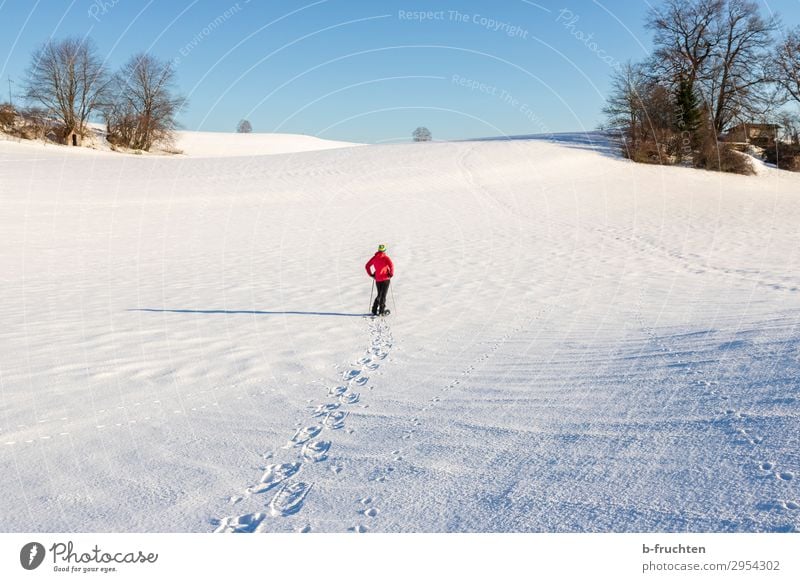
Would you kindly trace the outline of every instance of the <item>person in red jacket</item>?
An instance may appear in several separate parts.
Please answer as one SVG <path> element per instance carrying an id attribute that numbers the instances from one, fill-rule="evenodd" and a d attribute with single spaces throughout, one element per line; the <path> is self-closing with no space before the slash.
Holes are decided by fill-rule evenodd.
<path id="1" fill-rule="evenodd" d="M 385 309 L 386 296 L 389 288 L 390 280 L 394 274 L 394 266 L 389 256 L 385 254 L 386 246 L 380 243 L 378 250 L 370 260 L 366 263 L 365 268 L 369 276 L 375 279 L 377 290 L 377 296 L 372 306 L 372 315 L 383 315 L 389 311 Z"/>

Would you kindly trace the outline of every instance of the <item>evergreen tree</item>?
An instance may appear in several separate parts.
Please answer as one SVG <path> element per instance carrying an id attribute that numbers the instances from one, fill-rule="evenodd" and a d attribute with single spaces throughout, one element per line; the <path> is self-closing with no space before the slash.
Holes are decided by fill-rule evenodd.
<path id="1" fill-rule="evenodd" d="M 674 99 L 675 112 L 674 117 L 676 136 L 674 152 L 678 160 L 685 160 L 694 159 L 694 153 L 701 144 L 702 139 L 698 135 L 698 130 L 701 126 L 702 116 L 693 88 L 693 84 L 683 76 L 678 82 Z"/>
<path id="2" fill-rule="evenodd" d="M 694 92 L 692 84 L 686 79 L 681 79 L 677 87 L 676 100 L 676 123 L 678 131 L 685 132 L 695 133 L 699 125 L 701 115 L 696 96 Z"/>

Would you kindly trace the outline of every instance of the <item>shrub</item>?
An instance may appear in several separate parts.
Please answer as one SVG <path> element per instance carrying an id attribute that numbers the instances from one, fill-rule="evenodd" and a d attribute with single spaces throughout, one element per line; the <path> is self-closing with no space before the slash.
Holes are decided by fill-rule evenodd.
<path id="1" fill-rule="evenodd" d="M 765 161 L 772 164 L 781 169 L 792 171 L 800 171 L 800 145 L 778 143 L 765 149 L 764 154 Z"/>
<path id="2" fill-rule="evenodd" d="M 65 132 L 63 125 L 52 119 L 44 109 L 34 107 L 24 109 L 20 112 L 21 124 L 16 128 L 15 133 L 24 139 L 40 139 L 44 141 L 55 141 L 61 143 L 61 139 Z"/>
<path id="3" fill-rule="evenodd" d="M 627 144 L 623 145 L 623 156 L 637 163 L 642 163 L 664 165 L 672 165 L 673 161 L 672 157 L 666 154 L 666 146 L 650 141 L 642 141 L 633 145 Z"/>
<path id="4" fill-rule="evenodd" d="M 694 167 L 708 170 L 747 175 L 755 174 L 755 170 L 752 165 L 750 158 L 746 155 L 735 150 L 728 144 L 717 141 L 713 136 L 704 139 L 700 146 L 699 150 L 694 156 Z"/>
<path id="5" fill-rule="evenodd" d="M 16 124 L 16 119 L 17 115 L 15 110 L 12 105 L 5 103 L 0 105 L 0 130 L 6 132 L 11 132 L 14 128 Z"/>

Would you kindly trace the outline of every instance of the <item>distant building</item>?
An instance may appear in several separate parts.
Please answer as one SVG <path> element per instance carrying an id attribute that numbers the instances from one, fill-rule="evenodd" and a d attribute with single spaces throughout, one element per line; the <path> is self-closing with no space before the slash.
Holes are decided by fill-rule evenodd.
<path id="1" fill-rule="evenodd" d="M 740 123 L 729 130 L 724 139 L 729 142 L 750 144 L 761 147 L 767 147 L 775 144 L 780 126 L 776 124 L 746 123 Z"/>
<path id="2" fill-rule="evenodd" d="M 80 146 L 82 141 L 81 136 L 78 132 L 72 131 L 66 136 L 64 141 L 66 145 L 76 146 Z"/>

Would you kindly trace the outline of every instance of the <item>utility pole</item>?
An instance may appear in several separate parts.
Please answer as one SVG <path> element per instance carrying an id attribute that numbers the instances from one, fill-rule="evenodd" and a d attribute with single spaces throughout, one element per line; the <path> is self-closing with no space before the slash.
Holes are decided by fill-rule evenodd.
<path id="1" fill-rule="evenodd" d="M 13 107 L 12 86 L 13 82 L 10 76 L 10 74 L 8 78 L 9 92 L 8 90 L 9 98 L 9 104 L 11 105 L 12 109 Z"/>

